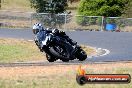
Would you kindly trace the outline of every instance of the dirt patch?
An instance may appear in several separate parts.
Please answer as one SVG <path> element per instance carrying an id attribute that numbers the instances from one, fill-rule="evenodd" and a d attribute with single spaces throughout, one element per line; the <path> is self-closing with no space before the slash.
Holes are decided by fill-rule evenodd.
<path id="1" fill-rule="evenodd" d="M 27 77 L 42 76 L 46 76 L 48 77 L 52 75 L 64 74 L 72 71 L 76 73 L 79 65 L 58 65 L 54 66 L 37 66 L 21 67 L 1 67 L 0 70 L 0 78 L 10 78 L 12 79 L 20 77 Z M 121 68 L 119 67 L 125 68 L 130 67 L 128 68 L 132 67 L 132 62 L 128 63 L 117 63 L 101 64 L 92 64 L 82 65 L 82 69 L 83 68 L 88 70 L 86 71 L 91 70 L 94 72 L 98 72 L 111 70 L 111 72 L 113 68 Z"/>
<path id="2" fill-rule="evenodd" d="M 45 76 L 56 75 L 62 73 L 60 74 L 67 73 L 65 72 L 72 70 L 76 70 L 74 69 L 78 67 L 76 66 L 68 66 L 58 65 L 56 66 L 43 66 L 45 67 L 41 66 L 37 66 L 23 67 L 1 67 L 0 70 L 0 78 L 14 78 L 21 77 L 25 76 L 23 77 L 28 76 L 32 76 L 30 77 L 35 76 Z"/>

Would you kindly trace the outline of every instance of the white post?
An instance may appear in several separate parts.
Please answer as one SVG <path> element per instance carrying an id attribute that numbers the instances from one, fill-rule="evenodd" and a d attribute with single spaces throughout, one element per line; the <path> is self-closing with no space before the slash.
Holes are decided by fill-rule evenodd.
<path id="1" fill-rule="evenodd" d="M 67 21 L 66 17 L 66 13 L 65 15 L 65 19 L 64 30 L 66 30 L 66 19 Z"/>
<path id="2" fill-rule="evenodd" d="M 102 20 L 101 31 L 103 31 L 104 21 L 104 16 L 102 16 Z"/>

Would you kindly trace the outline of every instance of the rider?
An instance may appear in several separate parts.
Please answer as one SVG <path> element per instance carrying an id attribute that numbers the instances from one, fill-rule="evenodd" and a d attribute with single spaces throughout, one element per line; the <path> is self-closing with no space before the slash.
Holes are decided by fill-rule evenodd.
<path id="1" fill-rule="evenodd" d="M 57 29 L 50 30 L 49 28 L 45 29 L 47 28 L 43 27 L 41 23 L 37 23 L 33 25 L 33 32 L 35 35 L 35 42 L 38 47 L 40 50 L 41 51 L 43 51 L 41 45 L 41 41 L 42 43 L 43 38 L 46 38 L 47 34 L 50 33 L 60 36 L 67 39 L 68 42 L 72 45 L 76 45 L 76 42 L 71 39 L 66 35 L 64 31 L 60 31 Z"/>

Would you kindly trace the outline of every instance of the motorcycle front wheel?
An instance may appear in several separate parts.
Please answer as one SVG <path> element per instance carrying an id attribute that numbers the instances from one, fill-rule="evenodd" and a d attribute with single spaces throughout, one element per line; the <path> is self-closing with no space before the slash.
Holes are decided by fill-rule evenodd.
<path id="1" fill-rule="evenodd" d="M 77 51 L 76 56 L 78 60 L 79 58 L 79 61 L 84 61 L 87 57 L 87 55 L 85 51 L 81 49 Z"/>

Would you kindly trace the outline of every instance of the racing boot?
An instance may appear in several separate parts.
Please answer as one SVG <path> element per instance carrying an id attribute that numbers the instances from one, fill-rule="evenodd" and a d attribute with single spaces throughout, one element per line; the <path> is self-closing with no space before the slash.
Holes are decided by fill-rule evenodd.
<path id="1" fill-rule="evenodd" d="M 43 49 L 42 49 L 40 44 L 39 41 L 35 40 L 35 43 L 38 47 L 41 53 L 42 51 L 43 53 Z"/>
<path id="2" fill-rule="evenodd" d="M 42 50 L 41 46 L 38 46 L 38 47 L 41 53 L 42 51 L 43 53 L 43 48 Z"/>

